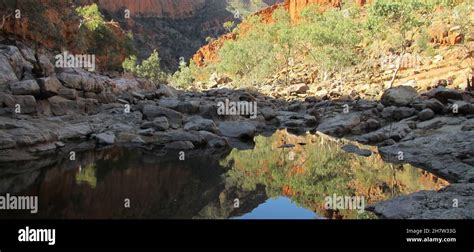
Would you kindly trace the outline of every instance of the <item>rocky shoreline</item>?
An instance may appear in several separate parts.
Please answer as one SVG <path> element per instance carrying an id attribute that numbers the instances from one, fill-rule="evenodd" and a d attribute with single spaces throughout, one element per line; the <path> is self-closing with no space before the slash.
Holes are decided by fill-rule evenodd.
<path id="1" fill-rule="evenodd" d="M 252 141 L 254 136 L 285 127 L 292 132 L 318 131 L 338 138 L 344 138 L 379 147 L 380 154 L 389 162 L 406 162 L 427 170 L 453 184 L 438 192 L 421 192 L 393 199 L 367 208 L 383 218 L 474 218 L 474 194 L 465 193 L 474 190 L 474 93 L 450 89 L 440 86 L 422 94 L 407 86 L 394 87 L 386 91 L 380 101 L 368 100 L 328 100 L 321 97 L 307 97 L 303 100 L 289 100 L 267 96 L 255 90 L 214 89 L 194 92 L 174 89 L 163 84 L 156 86 L 150 82 L 138 79 L 94 74 L 80 69 L 55 69 L 50 60 L 51 55 L 36 52 L 24 45 L 0 45 L 0 163 L 36 160 L 40 162 L 42 156 L 58 153 L 64 154 L 109 145 L 129 146 L 151 150 L 169 150 L 180 151 L 201 150 L 207 153 L 226 153 L 232 148 L 241 148 Z M 256 117 L 233 115 L 218 115 L 217 103 L 227 100 L 237 102 L 255 102 L 258 107 Z M 448 207 L 455 197 L 459 202 L 459 208 Z"/>

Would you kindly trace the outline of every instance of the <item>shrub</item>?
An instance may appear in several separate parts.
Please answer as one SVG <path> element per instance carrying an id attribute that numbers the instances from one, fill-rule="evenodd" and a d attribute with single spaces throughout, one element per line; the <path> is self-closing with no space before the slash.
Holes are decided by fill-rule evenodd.
<path id="1" fill-rule="evenodd" d="M 137 57 L 133 55 L 126 59 L 122 64 L 123 69 L 127 72 L 131 73 L 139 77 L 147 79 L 154 82 L 164 82 L 167 78 L 166 74 L 161 69 L 160 62 L 160 58 L 158 53 L 155 49 L 151 55 L 150 55 L 148 59 L 144 60 L 141 65 L 137 65 Z"/>
<path id="2" fill-rule="evenodd" d="M 193 84 L 195 79 L 193 73 L 195 71 L 195 67 L 196 67 L 193 61 L 190 62 L 189 67 L 184 61 L 180 61 L 180 65 L 178 70 L 170 77 L 168 81 L 171 85 L 176 87 L 185 88 Z"/>

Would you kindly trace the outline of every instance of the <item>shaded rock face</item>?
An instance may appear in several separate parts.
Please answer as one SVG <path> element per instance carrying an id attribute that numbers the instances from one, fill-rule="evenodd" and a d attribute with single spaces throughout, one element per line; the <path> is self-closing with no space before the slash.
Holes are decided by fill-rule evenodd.
<path id="1" fill-rule="evenodd" d="M 121 11 L 128 9 L 132 15 L 139 15 L 143 17 L 155 17 L 176 19 L 190 17 L 196 14 L 198 10 L 204 7 L 206 0 L 142 0 L 138 1 L 134 0 L 100 0 L 96 1 L 82 1 L 85 3 L 89 3 L 96 2 L 102 8 L 114 12 Z"/>
<path id="2" fill-rule="evenodd" d="M 147 0 L 143 1 L 123 0 L 116 1 L 108 0 L 97 1 L 102 11 L 110 18 L 119 21 L 122 27 L 133 32 L 135 47 L 140 49 L 137 55 L 139 59 L 146 59 L 154 49 L 158 49 L 164 67 L 174 71 L 179 67 L 179 58 L 190 59 L 206 42 L 206 37 L 214 38 L 218 37 L 226 32 L 222 25 L 225 22 L 231 20 L 239 24 L 240 19 L 235 19 L 230 7 L 230 1 L 224 0 L 181 0 L 177 1 L 167 0 Z M 255 1 L 263 6 L 284 0 L 277 0 L 267 1 L 260 0 Z M 130 18 L 125 20 L 124 15 L 124 9 L 130 10 Z M 233 1 L 245 7 L 248 1 L 246 0 Z M 207 57 L 208 55 L 205 51 L 201 51 L 201 57 Z M 82 1 L 88 3 L 93 1 Z"/>

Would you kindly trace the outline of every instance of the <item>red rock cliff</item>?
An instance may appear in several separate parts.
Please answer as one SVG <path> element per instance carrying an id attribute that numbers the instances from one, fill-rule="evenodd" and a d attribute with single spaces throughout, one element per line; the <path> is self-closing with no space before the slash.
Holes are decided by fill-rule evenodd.
<path id="1" fill-rule="evenodd" d="M 289 12 L 291 17 L 293 21 L 297 22 L 300 14 L 303 9 L 313 4 L 317 4 L 323 8 L 334 7 L 340 7 L 342 3 L 342 0 L 285 0 L 284 4 L 277 4 L 254 14 L 259 16 L 263 22 L 272 22 L 272 17 L 273 13 L 278 7 L 282 6 Z M 236 35 L 231 33 L 223 36 L 198 50 L 193 57 L 193 61 L 199 66 L 204 66 L 208 62 L 215 62 L 218 57 L 217 57 L 219 49 L 223 46 L 225 41 L 230 40 L 234 40 L 236 37 Z M 354 0 L 361 6 L 366 4 L 367 0 Z M 245 26 L 244 29 L 252 29 Z"/>
<path id="2" fill-rule="evenodd" d="M 301 12 L 307 7 L 313 4 L 318 5 L 322 7 L 340 7 L 342 3 L 342 0 L 286 0 L 285 3 L 285 7 L 289 12 L 292 19 L 292 20 L 297 21 L 299 18 Z"/>

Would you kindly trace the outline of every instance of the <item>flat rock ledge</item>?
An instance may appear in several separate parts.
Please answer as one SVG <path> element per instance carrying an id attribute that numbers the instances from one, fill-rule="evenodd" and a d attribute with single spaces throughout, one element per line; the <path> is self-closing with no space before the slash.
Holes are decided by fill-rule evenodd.
<path id="1" fill-rule="evenodd" d="M 371 211 L 381 218 L 386 219 L 474 219 L 474 183 L 464 183 L 460 184 L 452 184 L 438 191 L 421 191 L 408 195 L 399 197 L 372 205 L 368 206 L 366 210 Z"/>

